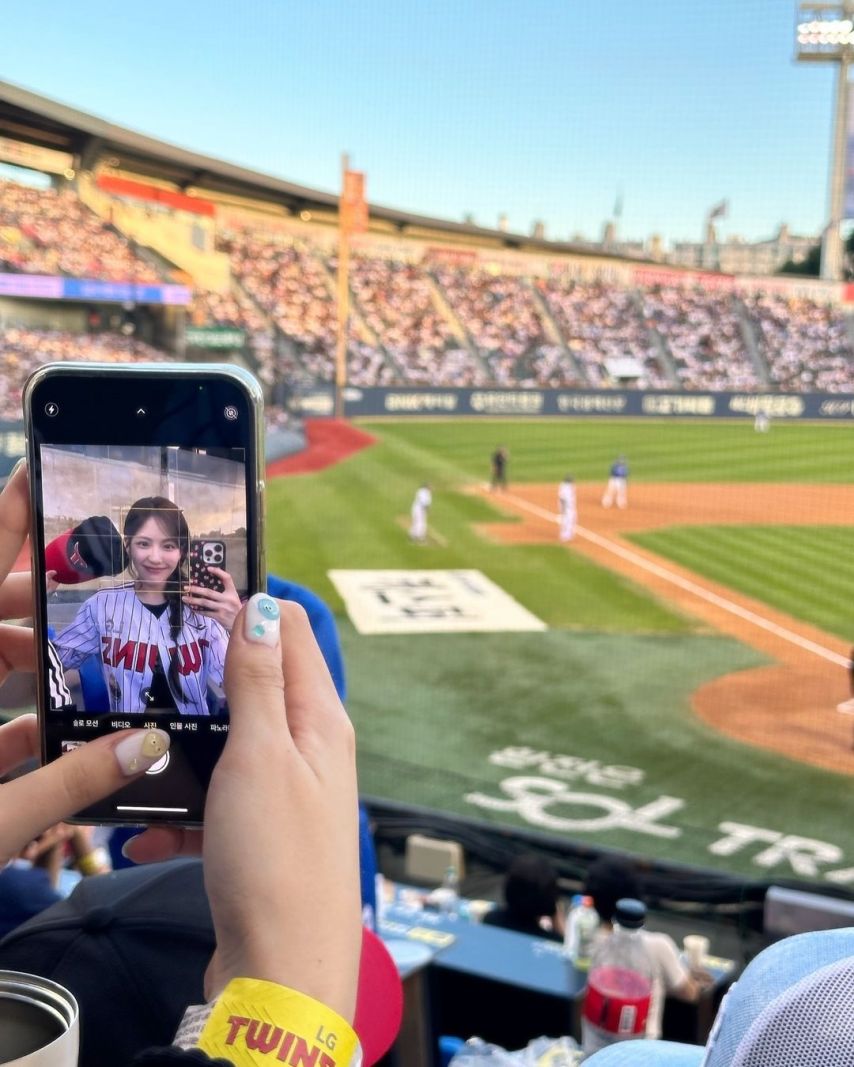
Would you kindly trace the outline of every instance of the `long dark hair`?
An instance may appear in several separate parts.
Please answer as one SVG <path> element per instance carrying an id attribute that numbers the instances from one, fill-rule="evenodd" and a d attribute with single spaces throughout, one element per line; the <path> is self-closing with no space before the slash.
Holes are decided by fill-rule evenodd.
<path id="1" fill-rule="evenodd" d="M 188 579 L 187 559 L 189 551 L 189 528 L 182 510 L 166 497 L 154 496 L 139 499 L 132 504 L 126 515 L 123 527 L 126 550 L 129 556 L 130 540 L 149 519 L 154 519 L 169 538 L 175 538 L 180 550 L 180 559 L 175 569 L 166 580 L 164 591 L 167 604 L 171 638 L 176 647 L 176 652 L 168 666 L 168 678 L 174 693 L 183 699 L 183 690 L 180 679 L 177 645 L 183 622 L 182 588 Z"/>

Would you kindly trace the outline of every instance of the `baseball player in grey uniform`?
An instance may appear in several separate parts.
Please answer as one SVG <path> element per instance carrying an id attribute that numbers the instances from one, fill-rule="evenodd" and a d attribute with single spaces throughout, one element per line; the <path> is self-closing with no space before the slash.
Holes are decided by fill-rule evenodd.
<path id="1" fill-rule="evenodd" d="M 606 490 L 602 500 L 602 506 L 609 509 L 616 498 L 617 508 L 626 509 L 628 500 L 627 495 L 628 465 L 621 455 L 611 466 Z"/>
<path id="2" fill-rule="evenodd" d="M 123 529 L 133 583 L 97 592 L 81 606 L 73 622 L 53 639 L 63 668 L 79 667 L 89 655 L 98 654 L 113 713 L 143 713 L 147 711 L 174 711 L 183 715 L 208 715 L 207 692 L 209 681 L 221 687 L 228 634 L 220 622 L 182 603 L 183 570 L 189 547 L 189 532 L 182 511 L 168 499 L 154 496 L 137 501 L 129 510 Z"/>

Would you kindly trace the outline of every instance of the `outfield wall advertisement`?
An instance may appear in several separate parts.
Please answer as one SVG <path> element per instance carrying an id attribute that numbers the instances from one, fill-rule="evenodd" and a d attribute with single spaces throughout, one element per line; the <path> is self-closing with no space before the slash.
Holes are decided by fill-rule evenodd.
<path id="1" fill-rule="evenodd" d="M 773 419 L 854 420 L 854 394 L 834 394 L 727 393 L 617 390 L 612 391 L 466 388 L 429 388 L 347 387 L 344 392 L 344 409 L 347 417 L 372 416 L 501 416 L 511 417 L 540 416 L 632 416 L 695 418 L 753 418 L 761 412 Z M 332 388 L 308 390 L 293 399 L 297 409 L 307 416 L 331 416 L 335 410 Z"/>

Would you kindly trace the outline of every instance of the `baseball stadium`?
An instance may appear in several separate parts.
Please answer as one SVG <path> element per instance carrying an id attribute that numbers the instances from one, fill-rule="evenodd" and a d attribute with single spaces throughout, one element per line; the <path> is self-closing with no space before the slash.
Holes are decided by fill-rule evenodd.
<path id="1" fill-rule="evenodd" d="M 254 372 L 267 397 L 267 569 L 318 594 L 334 613 L 346 664 L 347 710 L 356 728 L 360 793 L 372 820 L 383 873 L 401 878 L 409 835 L 461 844 L 468 896 L 490 895 L 513 854 L 528 849 L 549 857 L 568 891 L 577 890 L 592 859 L 610 852 L 632 856 L 645 872 L 650 899 L 676 916 L 700 917 L 734 946 L 761 937 L 768 889 L 804 890 L 817 910 L 854 915 L 854 846 L 850 838 L 854 745 L 851 656 L 854 591 L 854 284 L 842 279 L 668 263 L 643 255 L 414 214 L 366 201 L 360 175 L 345 164 L 340 198 L 175 146 L 0 81 L 0 462 L 6 475 L 23 452 L 22 389 L 28 374 L 47 360 L 232 362 Z M 573 485 L 574 512 L 567 528 L 558 488 Z M 421 531 L 413 537 L 413 498 L 423 486 Z M 625 499 L 605 497 L 617 463 Z"/>

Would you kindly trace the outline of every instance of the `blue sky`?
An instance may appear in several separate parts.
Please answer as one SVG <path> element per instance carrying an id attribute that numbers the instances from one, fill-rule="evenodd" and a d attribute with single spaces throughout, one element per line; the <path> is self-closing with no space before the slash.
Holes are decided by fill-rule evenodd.
<path id="1" fill-rule="evenodd" d="M 141 5 L 118 5 L 112 0 L 42 0 L 37 4 L 3 4 L 0 78 L 157 137 L 322 190 L 336 191 L 342 150 L 367 174 L 370 201 L 458 221 L 467 213 L 490 227 L 504 211 L 511 229 L 526 233 L 538 218 L 554 239 L 579 233 L 595 239 L 622 191 L 621 236 L 641 238 L 657 232 L 669 240 L 699 238 L 707 208 L 726 197 L 731 208 L 719 231 L 752 239 L 771 235 L 784 220 L 798 233 L 817 233 L 826 215 L 833 77 L 831 67 L 793 62 L 795 0 L 371 0 L 251 0 L 242 4 L 229 0 L 151 0 Z"/>

